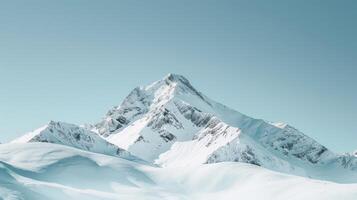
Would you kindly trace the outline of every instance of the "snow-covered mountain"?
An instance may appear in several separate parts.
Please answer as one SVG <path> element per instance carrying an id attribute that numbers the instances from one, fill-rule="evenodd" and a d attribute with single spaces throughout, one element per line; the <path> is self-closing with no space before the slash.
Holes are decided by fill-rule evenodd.
<path id="1" fill-rule="evenodd" d="M 155 82 L 147 86 L 135 88 L 125 99 L 120 106 L 115 107 L 108 112 L 102 121 L 94 125 L 93 131 L 98 133 L 112 143 L 147 161 L 164 166 L 184 166 L 229 161 L 249 163 L 277 171 L 306 176 L 337 181 L 346 181 L 345 174 L 353 181 L 357 180 L 356 159 L 352 156 L 335 154 L 326 148 L 288 124 L 280 123 L 273 123 L 249 117 L 212 100 L 194 88 L 184 76 L 169 74 L 161 80 Z M 342 178 L 330 178 L 328 174 L 332 170 L 342 171 Z"/>
<path id="2" fill-rule="evenodd" d="M 79 126 L 72 124 L 61 122 L 50 121 L 48 124 L 32 132 L 26 134 L 21 137 L 14 140 L 10 143 L 25 143 L 42 142 L 59 144 L 76 148 L 97 153 L 122 157 L 129 159 L 136 159 L 130 153 L 108 142 L 97 134 Z"/>
<path id="3" fill-rule="evenodd" d="M 185 77 L 178 75 L 170 74 L 162 79 L 144 87 L 135 88 L 120 105 L 111 109 L 101 121 L 95 124 L 82 126 L 54 121 L 7 144 L 0 144 L 0 199 L 11 200 L 72 199 L 165 199 L 169 200 L 200 199 L 235 199 L 239 198 L 247 200 L 276 199 L 336 200 L 341 199 L 355 200 L 357 196 L 357 158 L 355 153 L 336 154 L 290 125 L 283 123 L 275 123 L 249 117 L 212 100 L 195 89 Z"/>
<path id="4" fill-rule="evenodd" d="M 231 161 L 248 163 L 281 172 L 320 179 L 346 183 L 357 182 L 357 158 L 352 154 L 336 154 L 290 125 L 283 123 L 274 123 L 259 119 L 252 118 L 227 107 L 209 98 L 194 88 L 184 76 L 169 74 L 162 79 L 147 86 L 135 88 L 124 100 L 120 105 L 111 109 L 101 121 L 95 124 L 83 127 L 59 122 L 51 122 L 47 125 L 12 142 L 14 143 L 39 142 L 46 142 L 60 144 L 98 153 L 123 157 L 137 157 L 150 163 L 165 167 L 182 167 L 195 166 L 208 163 L 214 163 Z"/>

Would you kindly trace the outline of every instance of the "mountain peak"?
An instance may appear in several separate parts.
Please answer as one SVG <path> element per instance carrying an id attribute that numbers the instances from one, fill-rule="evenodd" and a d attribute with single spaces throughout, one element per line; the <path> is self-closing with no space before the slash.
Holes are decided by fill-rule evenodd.
<path id="1" fill-rule="evenodd" d="M 154 91 L 164 85 L 186 85 L 190 87 L 192 87 L 192 86 L 188 80 L 188 79 L 181 75 L 177 74 L 169 73 L 161 79 L 150 84 L 146 86 L 137 88 L 135 89 L 143 89 L 147 91 Z"/>
<path id="2" fill-rule="evenodd" d="M 171 73 L 168 74 L 162 79 L 166 81 L 177 82 L 189 82 L 187 78 L 186 78 L 182 75 Z"/>
<path id="3" fill-rule="evenodd" d="M 203 95 L 202 93 L 197 90 L 193 87 L 188 79 L 181 75 L 170 73 L 168 75 L 167 74 L 163 80 L 168 84 L 174 83 L 178 84 L 183 91 L 188 91 L 197 96 L 208 104 L 210 105 L 210 104 Z"/>
<path id="4" fill-rule="evenodd" d="M 161 84 L 168 85 L 172 85 L 174 84 L 178 86 L 181 86 L 181 88 L 188 88 L 191 90 L 196 91 L 187 78 L 182 75 L 171 73 L 170 73 L 165 76 L 165 77 L 160 80 L 155 82 L 145 88 L 155 88 L 152 86 L 157 86 L 159 87 L 163 85 Z"/>
<path id="5" fill-rule="evenodd" d="M 65 122 L 59 121 L 50 120 L 47 124 L 47 126 L 53 126 L 62 124 L 64 125 L 68 125 L 70 124 Z"/>

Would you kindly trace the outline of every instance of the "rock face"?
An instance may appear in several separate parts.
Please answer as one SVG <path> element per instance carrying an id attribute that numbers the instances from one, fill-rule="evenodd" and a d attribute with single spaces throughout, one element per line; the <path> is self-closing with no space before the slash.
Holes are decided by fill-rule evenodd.
<path id="1" fill-rule="evenodd" d="M 108 142 L 97 134 L 88 130 L 73 124 L 67 124 L 69 123 L 51 121 L 45 126 L 27 134 L 11 142 L 12 143 L 42 142 L 59 144 L 77 148 L 80 149 L 97 153 L 116 156 L 130 159 L 134 159 L 134 157 L 130 155 L 130 153 Z"/>
<path id="2" fill-rule="evenodd" d="M 148 86 L 135 88 L 125 99 L 122 104 L 109 111 L 102 121 L 94 125 L 93 131 L 103 136 L 110 142 L 147 161 L 164 166 L 178 165 L 182 166 L 229 161 L 250 163 L 274 170 L 307 176 L 313 176 L 308 173 L 318 168 L 346 168 L 350 170 L 356 169 L 355 158 L 337 155 L 291 126 L 283 123 L 272 123 L 252 118 L 231 109 L 210 99 L 195 89 L 185 77 L 179 75 L 169 74 L 161 80 L 154 82 Z"/>

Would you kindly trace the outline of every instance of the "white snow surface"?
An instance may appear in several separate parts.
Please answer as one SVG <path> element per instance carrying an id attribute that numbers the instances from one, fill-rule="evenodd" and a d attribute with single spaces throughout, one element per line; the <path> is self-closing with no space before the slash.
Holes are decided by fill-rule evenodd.
<path id="1" fill-rule="evenodd" d="M 0 199 L 9 200 L 79 200 L 83 199 L 87 200 L 140 199 L 154 200 L 158 199 L 175 200 L 208 200 L 223 199 L 228 200 L 232 199 L 257 200 L 265 199 L 284 200 L 320 200 L 335 200 L 339 199 L 352 200 L 357 199 L 357 184 L 340 184 L 326 181 L 322 181 L 275 172 L 254 165 L 237 162 L 226 162 L 186 167 L 171 167 L 161 168 L 135 162 L 112 156 L 94 153 L 60 145 L 47 143 L 38 143 L 18 144 L 0 144 Z"/>

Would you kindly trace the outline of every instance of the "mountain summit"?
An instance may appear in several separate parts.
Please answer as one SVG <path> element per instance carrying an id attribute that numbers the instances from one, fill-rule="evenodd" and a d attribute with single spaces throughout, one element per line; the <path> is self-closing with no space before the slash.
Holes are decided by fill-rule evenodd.
<path id="1" fill-rule="evenodd" d="M 110 109 L 101 121 L 90 126 L 84 130 L 73 125 L 50 125 L 19 140 L 31 143 L 33 141 L 58 143 L 92 151 L 97 148 L 88 148 L 99 142 L 111 148 L 114 144 L 122 152 L 127 152 L 148 162 L 164 167 L 182 167 L 221 162 L 244 162 L 281 172 L 303 176 L 340 182 L 357 182 L 357 158 L 351 154 L 342 155 L 336 154 L 290 125 L 282 123 L 273 123 L 247 116 L 212 100 L 194 88 L 184 76 L 173 74 L 167 74 L 164 78 L 149 85 L 135 88 L 124 100 L 120 105 Z M 77 144 L 78 132 L 80 138 L 85 138 L 87 134 L 93 142 L 85 146 Z M 63 142 L 63 134 L 66 142 Z"/>

